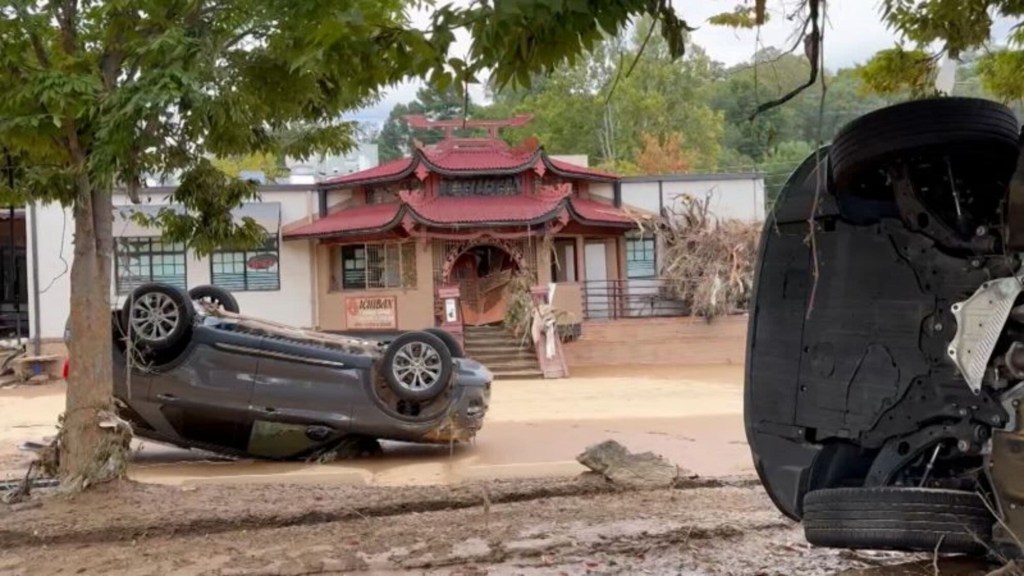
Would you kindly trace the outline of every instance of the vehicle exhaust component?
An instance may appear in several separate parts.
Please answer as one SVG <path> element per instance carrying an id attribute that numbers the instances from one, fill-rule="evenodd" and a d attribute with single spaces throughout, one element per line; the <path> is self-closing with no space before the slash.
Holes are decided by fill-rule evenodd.
<path id="1" fill-rule="evenodd" d="M 980 392 L 983 379 L 998 340 L 1003 332 L 1005 325 L 1017 298 L 1022 293 L 1022 279 L 1016 275 L 986 282 L 969 298 L 952 306 L 952 311 L 957 323 L 957 331 L 948 348 L 948 354 L 958 368 L 972 391 L 976 394 Z"/>

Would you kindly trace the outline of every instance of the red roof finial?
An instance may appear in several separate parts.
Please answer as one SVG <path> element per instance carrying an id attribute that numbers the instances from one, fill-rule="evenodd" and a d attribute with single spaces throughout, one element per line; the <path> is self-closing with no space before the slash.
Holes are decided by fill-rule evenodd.
<path id="1" fill-rule="evenodd" d="M 476 119 L 472 120 L 466 119 L 432 120 L 423 115 L 410 115 L 405 117 L 406 122 L 411 129 L 440 129 L 444 131 L 446 139 L 453 139 L 454 129 L 472 129 L 477 128 L 486 130 L 490 138 L 495 139 L 500 138 L 498 133 L 501 128 L 515 128 L 523 126 L 530 122 L 533 118 L 533 114 L 520 114 L 511 118 L 505 119 Z"/>

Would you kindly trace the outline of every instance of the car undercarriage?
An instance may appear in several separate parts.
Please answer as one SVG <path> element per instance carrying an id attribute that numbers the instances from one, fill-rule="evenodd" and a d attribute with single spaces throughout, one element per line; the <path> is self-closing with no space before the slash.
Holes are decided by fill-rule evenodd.
<path id="1" fill-rule="evenodd" d="M 1024 398 L 1024 273 L 1020 257 L 1024 244 L 1024 163 L 1020 163 L 1020 128 L 1010 109 L 989 101 L 961 98 L 937 98 L 897 105 L 868 114 L 844 127 L 830 146 L 817 151 L 796 170 L 782 191 L 763 231 L 749 330 L 745 401 L 747 433 L 758 474 L 779 510 L 802 522 L 809 542 L 824 546 L 954 552 L 1019 554 L 1024 525 L 1024 425 L 1019 401 Z"/>

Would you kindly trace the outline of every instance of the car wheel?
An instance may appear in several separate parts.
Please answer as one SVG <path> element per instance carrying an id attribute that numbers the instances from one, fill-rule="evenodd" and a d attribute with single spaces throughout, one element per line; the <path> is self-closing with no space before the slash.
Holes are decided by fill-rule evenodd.
<path id="1" fill-rule="evenodd" d="M 228 291 L 222 288 L 210 285 L 202 285 L 192 288 L 189 292 L 189 297 L 194 301 L 215 306 L 225 311 L 236 314 L 240 312 L 240 307 L 235 297 Z"/>
<path id="2" fill-rule="evenodd" d="M 465 354 L 462 347 L 452 334 L 445 330 L 438 328 L 427 328 L 422 331 L 435 336 L 444 342 L 453 358 L 464 358 Z"/>
<path id="3" fill-rule="evenodd" d="M 860 117 L 844 126 L 835 137 L 829 151 L 829 159 L 834 181 L 841 187 L 866 172 L 876 169 L 886 162 L 909 152 L 940 151 L 951 154 L 967 153 L 991 158 L 1009 174 L 1013 171 L 1017 158 L 1020 137 L 1017 120 L 1012 110 L 1001 104 L 984 99 L 947 97 L 907 102 L 880 109 Z"/>
<path id="4" fill-rule="evenodd" d="M 871 488 L 841 488 L 812 491 L 805 496 L 803 522 L 807 541 L 814 545 L 839 548 L 893 550 L 954 553 L 984 553 L 990 540 L 994 518 L 980 495 L 974 492 L 938 489 L 890 487 Z"/>
<path id="5" fill-rule="evenodd" d="M 388 386 L 399 398 L 410 401 L 429 401 L 440 395 L 447 387 L 451 379 L 453 366 L 452 354 L 442 340 L 432 334 L 424 332 L 408 332 L 400 335 L 389 343 L 384 355 L 383 363 L 384 377 Z"/>
<path id="6" fill-rule="evenodd" d="M 154 283 L 140 286 L 130 293 L 122 309 L 122 325 L 135 344 L 144 346 L 152 350 L 161 350 L 175 346 L 185 337 L 191 329 L 195 313 L 192 303 L 184 291 L 168 285 Z"/>

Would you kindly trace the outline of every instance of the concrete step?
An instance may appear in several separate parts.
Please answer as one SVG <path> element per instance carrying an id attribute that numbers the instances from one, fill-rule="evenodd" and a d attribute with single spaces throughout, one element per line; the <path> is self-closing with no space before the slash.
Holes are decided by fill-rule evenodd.
<path id="1" fill-rule="evenodd" d="M 534 359 L 532 360 L 517 360 L 494 362 L 488 363 L 482 362 L 487 368 L 493 372 L 523 369 L 539 369 L 538 362 Z"/>
<path id="2" fill-rule="evenodd" d="M 537 359 L 535 355 L 531 354 L 519 354 L 509 353 L 507 354 L 493 354 L 489 355 L 473 354 L 467 355 L 471 358 L 479 362 L 487 365 L 496 364 L 507 362 L 523 362 L 527 361 L 536 363 Z"/>
<path id="3" fill-rule="evenodd" d="M 490 352 L 522 351 L 533 352 L 533 346 L 525 346 L 502 344 L 490 344 L 466 343 L 464 349 L 468 352 L 472 351 L 485 353 Z"/>
<path id="4" fill-rule="evenodd" d="M 495 380 L 512 380 L 535 379 L 543 379 L 543 373 L 538 370 L 525 370 L 501 372 L 492 372 Z"/>
<path id="5" fill-rule="evenodd" d="M 472 338 L 468 337 L 464 339 L 466 347 L 481 346 L 503 346 L 520 347 L 520 340 L 513 338 Z"/>
<path id="6" fill-rule="evenodd" d="M 537 358 L 509 357 L 481 358 L 477 356 L 471 356 L 472 359 L 485 366 L 501 366 L 507 364 L 528 364 L 537 365 Z"/>

